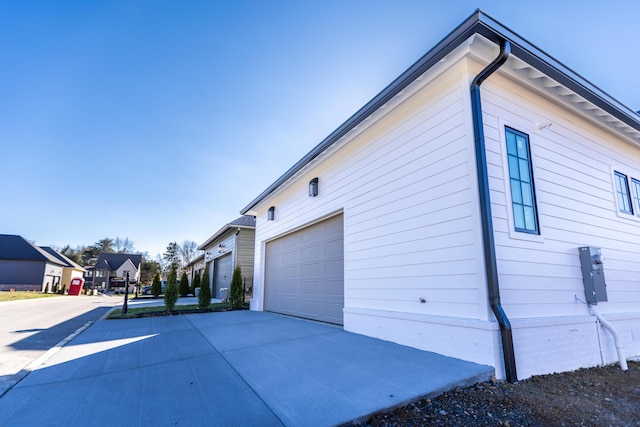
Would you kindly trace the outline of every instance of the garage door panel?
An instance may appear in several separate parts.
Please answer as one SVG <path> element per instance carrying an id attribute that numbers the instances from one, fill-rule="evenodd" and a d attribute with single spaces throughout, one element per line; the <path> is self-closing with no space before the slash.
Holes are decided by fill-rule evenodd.
<path id="1" fill-rule="evenodd" d="M 339 324 L 343 324 L 344 290 L 343 231 L 343 216 L 338 216 L 267 243 L 266 251 L 265 310 Z"/>

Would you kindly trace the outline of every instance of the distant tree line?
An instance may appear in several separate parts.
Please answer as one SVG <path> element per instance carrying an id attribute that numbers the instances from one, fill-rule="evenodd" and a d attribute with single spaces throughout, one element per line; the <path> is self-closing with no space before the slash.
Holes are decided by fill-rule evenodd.
<path id="1" fill-rule="evenodd" d="M 69 244 L 62 248 L 59 252 L 78 264 L 84 266 L 95 265 L 98 257 L 101 253 L 121 253 L 138 254 L 142 255 L 141 278 L 141 283 L 151 283 L 156 275 L 167 276 L 171 270 L 181 271 L 200 251 L 197 250 L 197 242 L 186 240 L 180 245 L 175 242 L 169 243 L 165 252 L 154 259 L 146 252 L 135 251 L 133 241 L 127 238 L 116 237 L 115 239 L 109 238 L 103 238 L 91 245 L 72 248 Z"/>

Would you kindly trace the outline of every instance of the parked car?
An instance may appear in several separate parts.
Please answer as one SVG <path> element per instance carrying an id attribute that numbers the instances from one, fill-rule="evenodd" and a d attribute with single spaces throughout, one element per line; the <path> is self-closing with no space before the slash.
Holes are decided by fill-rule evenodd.
<path id="1" fill-rule="evenodd" d="M 153 286 L 148 285 L 143 287 L 141 293 L 144 295 L 152 295 L 151 288 Z M 166 284 L 166 280 L 162 280 L 161 283 L 161 295 L 164 294 Z M 177 280 L 176 286 L 180 287 L 179 286 L 180 284 L 180 280 Z"/>

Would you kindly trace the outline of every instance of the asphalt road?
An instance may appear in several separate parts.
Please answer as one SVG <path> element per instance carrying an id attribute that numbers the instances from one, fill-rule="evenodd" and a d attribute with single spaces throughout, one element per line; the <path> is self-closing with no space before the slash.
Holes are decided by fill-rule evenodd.
<path id="1" fill-rule="evenodd" d="M 61 296 L 49 298 L 4 302 L 0 302 L 0 396 L 10 387 L 22 378 L 28 365 L 87 323 L 98 319 L 114 306 L 122 304 L 122 297 L 96 296 Z"/>

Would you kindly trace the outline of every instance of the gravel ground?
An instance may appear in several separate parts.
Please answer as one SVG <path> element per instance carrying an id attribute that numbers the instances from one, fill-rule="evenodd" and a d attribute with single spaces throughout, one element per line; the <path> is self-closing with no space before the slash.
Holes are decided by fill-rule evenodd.
<path id="1" fill-rule="evenodd" d="M 640 362 L 629 362 L 629 371 L 623 372 L 618 364 L 557 374 L 537 376 L 512 384 L 500 381 L 481 383 L 468 388 L 456 389 L 432 399 L 425 399 L 395 410 L 373 416 L 361 427 L 412 426 L 525 426 L 540 427 L 569 426 L 640 426 Z"/>

